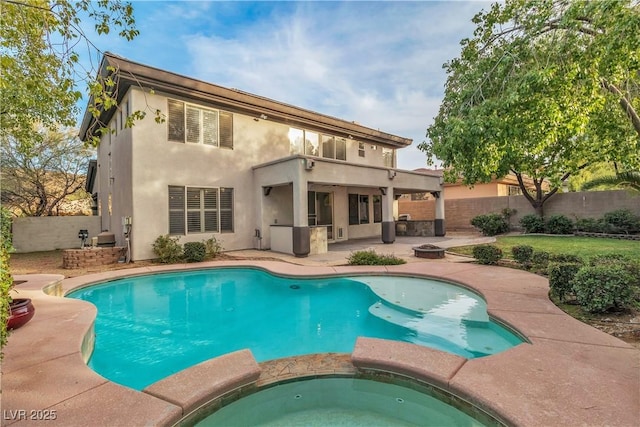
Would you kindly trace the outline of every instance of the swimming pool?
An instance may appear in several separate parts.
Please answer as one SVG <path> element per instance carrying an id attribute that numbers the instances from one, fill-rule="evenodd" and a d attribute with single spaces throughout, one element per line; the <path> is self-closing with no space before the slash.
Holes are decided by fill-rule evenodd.
<path id="1" fill-rule="evenodd" d="M 321 378 L 287 383 L 263 390 L 236 401 L 220 409 L 197 423 L 195 427 L 234 426 L 242 427 L 247 426 L 273 427 L 280 426 L 390 426 L 462 426 L 475 427 L 501 424 L 497 421 L 475 409 L 466 408 L 474 417 L 432 395 L 424 386 L 418 390 L 396 384 L 384 383 L 365 379 L 345 378 Z"/>
<path id="2" fill-rule="evenodd" d="M 95 324 L 96 341 L 89 366 L 107 379 L 139 390 L 165 377 L 210 358 L 249 347 L 258 362 L 297 355 L 334 352 L 350 353 L 358 336 L 404 341 L 431 347 L 470 358 L 496 353 L 523 342 L 518 336 L 491 320 L 487 314 L 485 301 L 468 289 L 435 280 L 388 276 L 365 276 L 306 278 L 279 277 L 253 268 L 221 268 L 131 277 L 77 290 L 67 296 L 92 302 L 99 309 Z"/>

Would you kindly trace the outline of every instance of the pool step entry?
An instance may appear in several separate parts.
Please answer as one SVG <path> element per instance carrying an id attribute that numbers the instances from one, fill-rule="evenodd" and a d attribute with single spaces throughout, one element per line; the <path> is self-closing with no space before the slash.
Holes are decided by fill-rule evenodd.
<path id="1" fill-rule="evenodd" d="M 445 317 L 428 313 L 421 313 L 396 306 L 385 301 L 381 300 L 370 306 L 369 311 L 372 315 L 393 324 L 414 330 L 419 333 L 424 333 L 429 334 L 441 332 L 446 333 L 447 325 L 455 325 L 462 324 L 468 327 L 481 328 L 489 328 L 490 322 L 487 320 L 477 320 L 453 318 Z M 430 322 L 429 318 L 438 318 L 437 322 Z M 444 325 L 441 323 L 445 319 Z"/>
<path id="2" fill-rule="evenodd" d="M 409 311 L 396 308 L 387 304 L 382 301 L 378 301 L 369 308 L 369 311 L 372 315 L 390 323 L 400 326 L 415 329 L 418 323 L 416 317 L 419 313 Z"/>

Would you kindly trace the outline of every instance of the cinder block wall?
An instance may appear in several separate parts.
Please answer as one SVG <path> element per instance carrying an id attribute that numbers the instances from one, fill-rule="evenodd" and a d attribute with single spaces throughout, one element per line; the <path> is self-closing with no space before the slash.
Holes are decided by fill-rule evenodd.
<path id="1" fill-rule="evenodd" d="M 22 253 L 65 249 L 80 248 L 82 242 L 77 236 L 80 229 L 88 229 L 89 237 L 86 244 L 91 244 L 91 237 L 97 236 L 101 231 L 100 216 L 51 216 L 49 217 L 22 217 L 13 219 L 13 245 L 18 253 Z"/>
<path id="2" fill-rule="evenodd" d="M 557 214 L 563 214 L 574 220 L 578 218 L 598 218 L 611 211 L 619 209 L 628 209 L 640 216 L 640 195 L 624 190 L 615 191 L 604 191 L 557 193 L 550 198 L 544 205 L 544 211 L 545 217 Z M 535 212 L 528 201 L 522 196 L 487 197 L 463 199 L 453 199 L 447 200 L 445 191 L 445 217 L 447 230 L 469 230 L 474 229 L 470 223 L 471 219 L 477 215 L 491 213 L 500 213 L 506 208 L 515 209 L 516 213 L 511 218 L 512 228 L 518 229 L 520 217 Z M 410 214 L 412 220 L 434 220 L 435 204 L 434 200 L 420 201 L 399 200 L 399 214 Z"/>

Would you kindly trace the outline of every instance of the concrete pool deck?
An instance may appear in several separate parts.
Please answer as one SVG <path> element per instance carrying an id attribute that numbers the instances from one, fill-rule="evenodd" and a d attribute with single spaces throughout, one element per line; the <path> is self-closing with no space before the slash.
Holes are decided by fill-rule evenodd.
<path id="1" fill-rule="evenodd" d="M 35 275 L 15 276 L 14 280 L 27 280 L 16 287 L 19 298 L 32 298 L 37 312 L 30 322 L 11 334 L 2 365 L 2 425 L 121 426 L 155 425 L 170 426 L 177 422 L 193 408 L 179 405 L 180 399 L 164 397 L 168 394 L 139 392 L 108 381 L 87 367 L 82 349 L 92 347 L 92 328 L 96 313 L 94 306 L 85 302 L 45 294 L 42 289 L 47 286 L 59 294 L 83 285 L 135 274 L 208 267 L 247 266 L 261 268 L 276 274 L 304 276 L 362 273 L 393 274 L 439 278 L 473 288 L 484 295 L 491 315 L 516 329 L 531 341 L 495 355 L 470 360 L 410 344 L 360 338 L 352 354 L 302 356 L 259 364 L 260 374 L 255 384 L 262 386 L 284 380 L 322 375 L 351 375 L 359 369 L 378 370 L 407 375 L 434 385 L 486 410 L 509 425 L 528 426 L 640 426 L 640 350 L 620 340 L 591 327 L 565 314 L 548 300 L 548 283 L 545 278 L 524 271 L 466 263 L 450 257 L 445 262 L 425 259 L 398 266 L 354 267 L 339 265 L 336 252 L 303 259 L 285 259 L 281 261 L 226 261 L 137 268 L 94 274 L 65 280 L 59 275 Z M 189 403 L 220 399 L 220 392 L 207 381 L 193 367 L 179 373 L 182 391 L 187 381 L 192 394 Z M 208 372 L 225 376 L 224 361 L 219 361 Z M 400 256 L 400 249 L 381 245 L 381 252 L 393 252 Z M 255 380 L 255 365 L 242 359 Z M 233 371 L 244 382 L 236 387 L 246 387 L 247 375 Z M 234 385 L 222 380 L 225 392 Z M 164 390 L 171 390 L 165 379 Z M 247 251 L 246 256 L 260 255 Z M 275 254 L 262 252 L 263 257 Z"/>

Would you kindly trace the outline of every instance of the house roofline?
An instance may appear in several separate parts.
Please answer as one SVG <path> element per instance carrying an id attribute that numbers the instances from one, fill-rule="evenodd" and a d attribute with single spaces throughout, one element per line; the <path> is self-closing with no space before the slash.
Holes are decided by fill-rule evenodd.
<path id="1" fill-rule="evenodd" d="M 271 99 L 235 89 L 231 89 L 168 71 L 141 64 L 107 52 L 105 53 L 98 72 L 105 77 L 109 74 L 109 67 L 114 67 L 117 71 L 116 98 L 118 105 L 131 86 L 149 87 L 154 90 L 195 100 L 214 103 L 233 112 L 259 116 L 265 114 L 269 120 L 316 130 L 330 131 L 344 137 L 350 136 L 354 138 L 401 148 L 408 146 L 412 143 L 412 139 L 397 136 L 341 119 L 298 107 Z M 103 111 L 98 119 L 94 118 L 90 112 L 86 109 L 79 132 L 80 137 L 83 141 L 96 134 L 94 128 L 97 120 L 103 123 L 108 123 L 117 109 L 113 108 L 108 111 Z"/>

